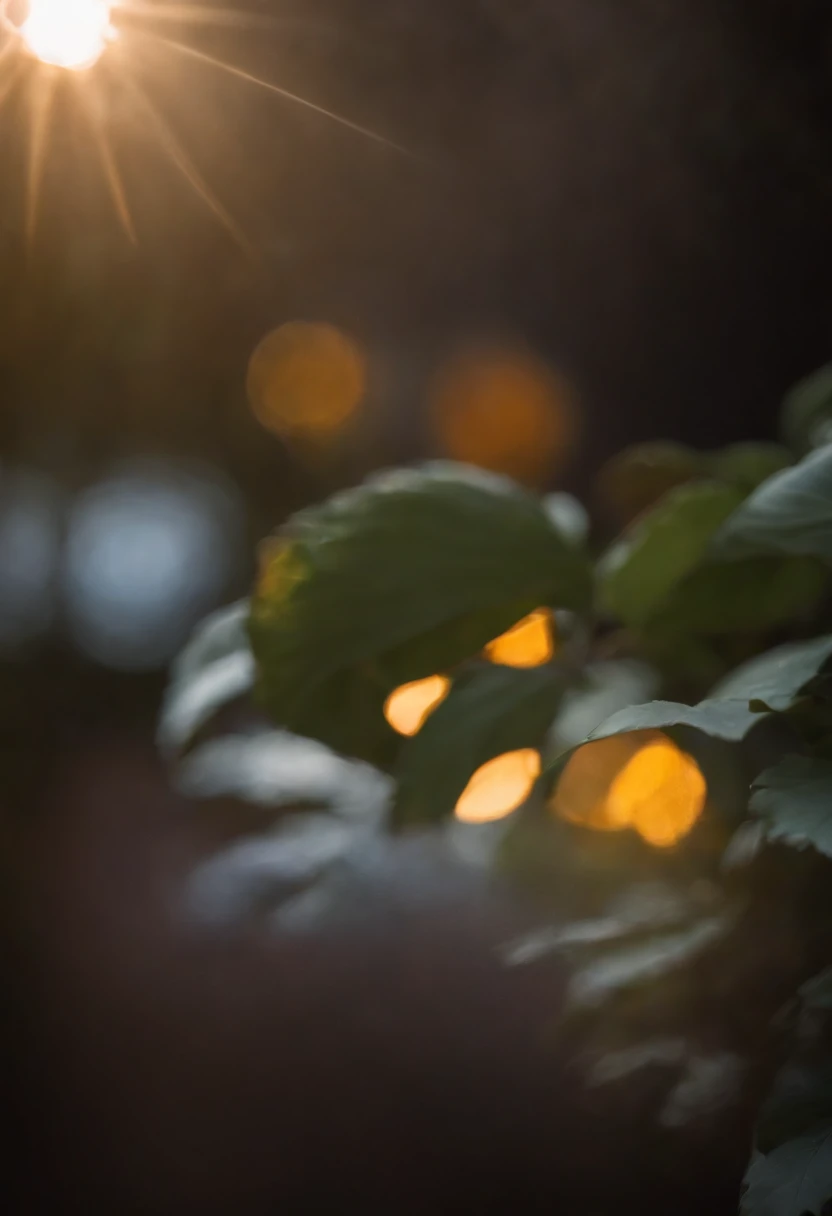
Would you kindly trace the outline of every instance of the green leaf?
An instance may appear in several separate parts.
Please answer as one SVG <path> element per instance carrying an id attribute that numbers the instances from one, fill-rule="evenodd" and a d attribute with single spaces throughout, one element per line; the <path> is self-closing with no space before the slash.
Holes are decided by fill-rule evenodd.
<path id="1" fill-rule="evenodd" d="M 714 482 L 700 482 L 673 490 L 646 516 L 642 517 L 604 557 L 599 565 L 599 597 L 601 608 L 632 626 L 644 625 L 658 611 L 672 590 L 702 559 L 715 532 L 743 500 L 738 490 Z"/>
<path id="2" fill-rule="evenodd" d="M 252 610 L 251 635 L 259 670 L 258 695 L 275 720 L 295 733 L 316 737 L 335 749 L 389 764 L 393 744 L 382 714 L 385 698 L 397 684 L 429 676 L 469 658 L 533 607 L 549 605 L 583 611 L 589 604 L 592 576 L 587 557 L 560 536 L 540 503 L 509 480 L 451 463 L 381 474 L 360 487 L 295 516 L 279 536 L 283 543 L 269 562 Z"/>
<path id="3" fill-rule="evenodd" d="M 588 541 L 590 530 L 590 521 L 588 513 L 582 503 L 571 494 L 559 492 L 547 495 L 543 500 L 543 506 L 554 526 L 566 540 L 575 545 L 583 545 Z"/>
<path id="4" fill-rule="evenodd" d="M 792 756 L 759 776 L 754 784 L 749 810 L 765 821 L 769 841 L 782 843 L 800 849 L 811 847 L 832 858 L 832 762 Z"/>
<path id="5" fill-rule="evenodd" d="M 775 711 L 783 711 L 789 708 L 795 698 L 832 656 L 832 636 L 826 635 L 806 642 L 789 643 L 766 652 L 742 665 L 717 685 L 710 694 L 711 698 L 722 701 L 730 700 L 750 702 L 757 701 Z"/>
<path id="6" fill-rule="evenodd" d="M 681 726 L 692 727 L 714 737 L 735 741 L 742 740 L 760 716 L 750 711 L 746 700 L 729 700 L 707 699 L 694 706 L 674 702 L 656 701 L 638 706 L 632 706 L 615 714 L 592 733 L 585 742 L 636 731 L 656 729 L 661 730 Z"/>
<path id="7" fill-rule="evenodd" d="M 832 421 L 832 364 L 828 364 L 798 383 L 787 396 L 783 404 L 782 419 L 783 434 L 790 446 L 802 454 L 829 441 Z"/>
<path id="8" fill-rule="evenodd" d="M 214 614 L 201 624 L 172 667 L 171 680 L 165 694 L 157 731 L 157 743 L 163 755 L 170 758 L 188 747 L 201 730 L 222 707 L 251 691 L 254 683 L 254 663 L 247 634 L 248 601 L 242 601 Z"/>
<path id="9" fill-rule="evenodd" d="M 543 746 L 563 694 L 564 680 L 554 664 L 529 671 L 485 664 L 457 680 L 446 700 L 433 712 L 414 739 L 404 747 L 398 771 L 399 789 L 393 819 L 400 825 L 431 822 L 450 816 L 476 769 L 506 752 Z"/>
<path id="10" fill-rule="evenodd" d="M 832 1122 L 832 1062 L 825 1052 L 814 1050 L 805 1053 L 804 1059 L 797 1055 L 786 1063 L 777 1075 L 771 1092 L 766 1099 L 760 1111 L 756 1133 L 757 1146 L 763 1153 L 769 1153 L 789 1141 L 806 1133 L 823 1122 Z"/>
<path id="11" fill-rule="evenodd" d="M 616 712 L 643 701 L 657 692 L 660 681 L 657 671 L 647 664 L 635 659 L 621 659 L 590 664 L 584 671 L 584 683 L 578 688 L 570 689 L 565 693 L 553 729 L 553 740 L 559 750 L 578 745 L 595 729 Z"/>
<path id="12" fill-rule="evenodd" d="M 747 1173 L 741 1211 L 744 1216 L 820 1216 L 825 1203 L 832 1197 L 832 1123 L 824 1123 L 797 1139 L 789 1141 L 768 1155 L 760 1155 L 752 1163 Z"/>
<path id="13" fill-rule="evenodd" d="M 656 935 L 593 960 L 572 974 L 567 994 L 567 1004 L 574 1010 L 597 1008 L 608 1000 L 629 988 L 656 981 L 683 969 L 725 935 L 730 923 L 721 915 L 696 922 L 676 932 Z"/>
<path id="14" fill-rule="evenodd" d="M 811 611 L 818 605 L 827 577 L 825 569 L 811 558 L 753 558 L 733 563 L 711 562 L 696 569 L 676 586 L 656 619 L 649 625 L 680 632 L 708 635 L 767 630 Z"/>
<path id="15" fill-rule="evenodd" d="M 832 1012 L 832 966 L 803 985 L 799 992 L 805 1008 L 828 1012 Z M 830 1111 L 832 1114 L 832 1091 L 830 1097 Z"/>
<path id="16" fill-rule="evenodd" d="M 392 800 L 392 779 L 366 764 L 347 760 L 335 754 L 318 742 L 276 731 L 266 731 L 243 735 L 232 735 L 203 744 L 182 762 L 176 774 L 176 786 L 184 796 L 196 799 L 235 798 L 263 808 L 295 808 L 299 806 L 314 806 L 356 822 L 380 824 Z"/>
<path id="17" fill-rule="evenodd" d="M 715 478 L 733 485 L 744 493 L 749 493 L 770 477 L 794 463 L 794 455 L 786 448 L 774 443 L 749 442 L 732 445 L 712 455 L 709 461 L 709 473 Z"/>
<path id="18" fill-rule="evenodd" d="M 832 637 L 827 636 L 808 642 L 781 646 L 743 665 L 713 689 L 709 697 L 693 706 L 675 702 L 657 701 L 627 707 L 615 713 L 587 736 L 585 743 L 612 736 L 645 730 L 664 730 L 681 726 L 691 727 L 713 737 L 737 742 L 743 739 L 763 713 L 788 709 L 794 699 L 832 653 Z M 545 774 L 550 782 L 557 779 L 574 751 L 573 747 L 557 757 Z"/>
<path id="19" fill-rule="evenodd" d="M 703 475 L 702 455 L 690 447 L 667 441 L 655 441 L 633 445 L 623 450 L 604 465 L 596 479 L 596 492 L 603 505 L 621 521 L 628 522 L 646 510 L 651 508 L 670 491 Z"/>
<path id="20" fill-rule="evenodd" d="M 760 486 L 726 522 L 714 539 L 713 556 L 721 561 L 763 554 L 818 557 L 827 562 L 832 561 L 832 444 L 813 452 L 799 464 L 776 475 Z"/>

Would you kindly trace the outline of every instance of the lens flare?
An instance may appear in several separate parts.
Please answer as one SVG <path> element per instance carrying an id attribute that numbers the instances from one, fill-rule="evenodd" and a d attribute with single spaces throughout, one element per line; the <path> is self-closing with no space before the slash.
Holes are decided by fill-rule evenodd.
<path id="1" fill-rule="evenodd" d="M 553 615 L 550 609 L 541 608 L 536 610 L 491 643 L 486 648 L 486 656 L 492 663 L 517 668 L 535 668 L 550 662 L 554 656 L 556 647 Z"/>
<path id="2" fill-rule="evenodd" d="M 688 835 L 702 814 L 707 796 L 706 781 L 695 760 L 660 732 L 642 731 L 596 741 L 583 746 L 572 756 L 559 782 L 551 805 L 555 814 L 570 822 L 599 831 L 636 830 L 647 843 L 659 848 L 671 847 Z"/>
<path id="3" fill-rule="evenodd" d="M 484 765 L 475 772 L 455 808 L 456 818 L 463 823 L 476 825 L 499 821 L 506 817 L 523 804 L 529 796 L 541 771 L 541 756 L 535 749 L 523 749 L 500 756 Z"/>
<path id="4" fill-rule="evenodd" d="M 81 70 L 90 67 L 97 62 L 113 35 L 111 20 L 112 4 L 107 0 L 29 0 L 27 14 L 19 28 L 19 34 L 29 52 L 43 63 L 71 70 Z"/>
<path id="5" fill-rule="evenodd" d="M 447 677 L 438 675 L 404 685 L 394 691 L 387 700 L 384 712 L 389 724 L 401 735 L 411 737 L 417 734 L 429 716 L 447 696 L 450 690 L 451 682 Z"/>

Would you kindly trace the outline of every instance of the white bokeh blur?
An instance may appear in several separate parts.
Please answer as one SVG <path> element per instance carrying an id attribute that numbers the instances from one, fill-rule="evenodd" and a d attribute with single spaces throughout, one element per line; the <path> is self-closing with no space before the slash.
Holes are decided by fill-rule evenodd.
<path id="1" fill-rule="evenodd" d="M 126 464 L 81 494 L 70 511 L 63 557 L 62 586 L 66 624 L 74 644 L 94 661 L 119 670 L 153 669 L 166 664 L 185 640 L 196 621 L 220 602 L 239 570 L 239 563 L 246 550 L 244 506 L 236 488 L 213 470 L 160 462 Z"/>

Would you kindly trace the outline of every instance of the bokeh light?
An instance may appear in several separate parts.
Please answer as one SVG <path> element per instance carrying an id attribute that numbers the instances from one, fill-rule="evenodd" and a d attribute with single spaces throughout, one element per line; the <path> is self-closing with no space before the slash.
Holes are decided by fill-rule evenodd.
<path id="1" fill-rule="evenodd" d="M 560 779 L 552 800 L 552 809 L 560 817 L 578 825 L 601 831 L 635 830 L 649 843 L 657 847 L 671 847 L 688 835 L 702 814 L 707 796 L 706 781 L 695 760 L 659 731 L 641 731 L 596 741 L 580 748 L 570 759 Z"/>
<path id="2" fill-rule="evenodd" d="M 567 457 L 574 437 L 576 411 L 573 393 L 566 381 L 543 361 L 521 350 L 486 349 L 465 351 L 447 363 L 440 373 L 432 395 L 431 408 L 433 425 L 442 450 L 454 459 L 511 476 L 532 486 L 546 482 Z"/>
<path id="3" fill-rule="evenodd" d="M 25 17 L 18 28 L 21 39 L 31 54 L 44 63 L 72 70 L 81 70 L 92 66 L 100 57 L 114 33 L 111 21 L 112 4 L 106 0 L 28 0 Z"/>
<path id="4" fill-rule="evenodd" d="M 327 437 L 341 429 L 353 416 L 365 396 L 367 380 L 366 360 L 358 346 L 334 326 L 317 323 L 293 322 L 283 325 L 268 334 L 256 348 L 249 363 L 247 382 L 248 396 L 255 415 L 263 426 L 282 437 Z"/>
<path id="5" fill-rule="evenodd" d="M 483 824 L 497 821 L 507 816 L 523 804 L 529 796 L 541 771 L 541 756 L 535 749 L 524 749 L 502 755 L 480 767 L 473 775 L 455 808 L 456 819 L 467 824 Z"/>
<path id="6" fill-rule="evenodd" d="M 486 657 L 493 663 L 516 668 L 535 668 L 550 662 L 554 656 L 556 648 L 554 613 L 549 609 L 541 608 L 534 611 L 505 633 L 486 646 Z"/>
<path id="7" fill-rule="evenodd" d="M 121 670 L 151 669 L 164 665 L 183 643 L 196 621 L 220 602 L 237 570 L 239 556 L 245 549 L 244 516 L 237 490 L 212 470 L 195 471 L 174 465 L 154 464 L 129 465 L 84 492 L 71 511 L 64 555 L 63 590 L 69 629 L 77 646 L 97 662 Z"/>
<path id="8" fill-rule="evenodd" d="M 411 737 L 417 734 L 429 716 L 447 696 L 452 683 L 446 676 L 437 675 L 404 685 L 394 691 L 387 700 L 384 711 L 388 723 L 401 735 Z"/>

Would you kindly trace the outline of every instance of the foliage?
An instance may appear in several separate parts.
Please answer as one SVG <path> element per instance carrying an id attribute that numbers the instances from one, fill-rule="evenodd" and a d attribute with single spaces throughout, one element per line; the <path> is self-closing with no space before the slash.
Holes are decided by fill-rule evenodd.
<path id="1" fill-rule="evenodd" d="M 832 697 L 829 568 L 832 556 L 831 376 L 827 368 L 788 397 L 782 430 L 791 448 L 749 443 L 710 454 L 661 443 L 629 449 L 599 474 L 598 499 L 626 526 L 599 554 L 583 507 L 564 494 L 539 500 L 508 480 L 449 463 L 391 472 L 293 517 L 268 545 L 251 604 L 236 605 L 204 626 L 175 667 L 160 726 L 160 746 L 179 763 L 179 784 L 196 797 L 236 796 L 283 816 L 264 853 L 247 841 L 223 870 L 213 863 L 205 889 L 236 908 L 240 889 L 262 892 L 271 874 L 278 899 L 292 899 L 384 819 L 396 830 L 442 826 L 477 770 L 504 753 L 533 748 L 544 757 L 543 775 L 527 801 L 500 825 L 491 861 L 548 903 L 551 923 L 506 949 L 506 963 L 522 967 L 553 951 L 568 959 L 572 976 L 562 1023 L 594 1061 L 587 1083 L 604 1084 L 659 1065 L 675 1070 L 676 1082 L 659 1118 L 670 1128 L 703 1117 L 739 1082 L 739 1057 L 680 1037 L 679 1012 L 690 1007 L 703 958 L 721 951 L 739 988 L 744 980 L 739 926 L 778 898 L 802 945 L 784 964 L 778 982 L 792 993 L 787 1060 L 760 1112 L 759 1132 L 741 1203 L 746 1216 L 820 1216 L 832 1201 L 832 1055 L 823 1043 L 832 1010 L 832 906 Z M 576 750 L 601 740 L 649 740 L 666 734 L 695 759 L 707 779 L 708 799 L 697 827 L 666 849 L 650 848 L 627 827 L 607 834 L 557 818 L 554 790 Z M 496 637 L 542 606 L 557 624 L 555 653 L 528 669 L 490 664 L 486 647 Z M 448 678 L 451 690 L 411 739 L 398 736 L 385 718 L 385 702 L 398 686 L 439 674 Z M 216 713 L 248 702 L 238 734 L 205 741 Z M 283 815 L 302 806 L 306 819 Z"/>

